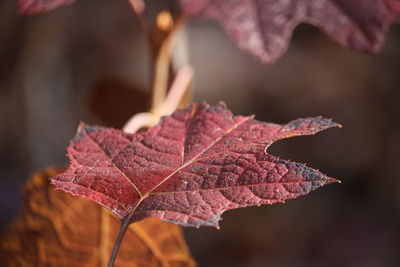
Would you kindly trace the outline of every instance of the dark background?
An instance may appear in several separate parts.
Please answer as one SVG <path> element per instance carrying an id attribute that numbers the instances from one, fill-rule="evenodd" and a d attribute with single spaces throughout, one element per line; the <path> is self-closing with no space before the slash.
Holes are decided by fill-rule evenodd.
<path id="1" fill-rule="evenodd" d="M 222 99 L 235 114 L 255 114 L 259 120 L 282 123 L 301 117 L 322 115 L 343 124 L 343 129 L 331 129 L 312 137 L 300 137 L 281 141 L 271 146 L 268 152 L 286 159 L 302 162 L 342 181 L 342 184 L 329 185 L 307 196 L 282 204 L 225 212 L 220 231 L 213 228 L 185 229 L 185 235 L 193 255 L 201 266 L 400 266 L 400 161 L 400 105 L 400 25 L 392 27 L 381 52 L 373 57 L 338 46 L 315 28 L 303 24 L 296 29 L 288 52 L 274 67 L 264 66 L 237 48 L 214 21 L 190 21 L 186 28 L 190 59 L 195 71 L 195 101 L 205 100 L 213 105 Z M 135 17 L 125 1 L 82 0 L 71 6 L 37 16 L 17 17 L 14 1 L 6 0 L 0 3 L 0 224 L 3 231 L 21 207 L 20 188 L 33 171 L 50 165 L 66 163 L 65 148 L 75 132 L 79 121 L 119 127 L 132 115 L 147 108 L 149 71 L 148 49 Z M 161 1 L 148 1 L 152 13 L 161 9 Z M 174 3 L 163 2 L 164 7 L 175 8 Z"/>

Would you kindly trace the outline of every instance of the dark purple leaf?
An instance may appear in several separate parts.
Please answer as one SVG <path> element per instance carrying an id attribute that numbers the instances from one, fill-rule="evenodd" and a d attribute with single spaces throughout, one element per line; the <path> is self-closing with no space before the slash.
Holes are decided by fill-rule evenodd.
<path id="1" fill-rule="evenodd" d="M 284 54 L 288 47 L 293 30 L 299 23 L 306 23 L 314 25 L 323 30 L 328 36 L 342 45 L 358 50 L 370 53 L 376 53 L 382 45 L 386 33 L 390 25 L 400 13 L 400 0 L 394 0 L 180 0 L 184 12 L 190 17 L 213 18 L 219 21 L 226 31 L 238 46 L 266 64 L 273 64 Z"/>
<path id="2" fill-rule="evenodd" d="M 52 10 L 60 6 L 70 4 L 76 1 L 77 0 L 16 0 L 17 5 L 18 9 L 18 12 L 23 15 L 34 14 L 36 14 Z"/>

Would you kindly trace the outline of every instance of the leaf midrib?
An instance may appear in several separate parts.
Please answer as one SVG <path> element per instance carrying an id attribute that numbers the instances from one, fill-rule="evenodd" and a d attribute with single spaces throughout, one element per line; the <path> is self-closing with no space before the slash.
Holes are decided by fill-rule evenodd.
<path id="1" fill-rule="evenodd" d="M 178 172 L 184 168 L 195 162 L 197 159 L 212 147 L 221 140 L 234 130 L 244 123 L 250 120 L 251 118 L 252 117 L 247 117 L 247 118 L 240 122 L 235 124 L 223 134 L 213 142 L 201 152 L 189 161 L 186 163 L 177 168 L 177 169 L 156 185 L 149 191 L 143 196 L 143 198 L 147 197 L 149 195 L 157 188 L 161 185 L 168 180 Z"/>
<path id="2" fill-rule="evenodd" d="M 287 185 L 292 184 L 311 183 L 316 181 L 296 181 L 294 182 L 267 182 L 254 184 L 240 185 L 228 186 L 224 187 L 212 188 L 201 189 L 191 190 L 178 191 L 160 192 L 151 193 L 150 195 L 165 195 L 169 194 L 186 193 L 192 193 L 212 191 L 219 191 L 232 189 L 239 188 L 249 188 L 266 185 L 264 186 L 271 185 Z M 329 181 L 334 178 L 332 178 L 326 177 L 326 179 L 320 180 L 317 182 L 322 182 Z"/>

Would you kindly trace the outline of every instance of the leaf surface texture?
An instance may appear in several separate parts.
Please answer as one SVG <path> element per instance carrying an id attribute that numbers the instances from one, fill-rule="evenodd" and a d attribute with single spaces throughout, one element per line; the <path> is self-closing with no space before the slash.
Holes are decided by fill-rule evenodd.
<path id="1" fill-rule="evenodd" d="M 143 133 L 130 134 L 114 129 L 81 124 L 75 137 L 68 148 L 68 153 L 71 163 L 68 170 L 52 179 L 52 183 L 59 189 L 93 200 L 107 208 L 123 220 L 131 213 L 131 223 L 150 216 L 185 226 L 217 226 L 221 214 L 226 210 L 265 204 L 271 204 L 304 195 L 317 188 L 336 181 L 315 170 L 304 165 L 277 158 L 267 153 L 266 148 L 277 140 L 293 136 L 314 134 L 322 130 L 339 125 L 330 120 L 319 117 L 300 119 L 281 125 L 256 121 L 252 117 L 234 116 L 222 103 L 215 106 L 199 103 L 175 112 L 171 116 L 163 117 L 158 125 Z"/>

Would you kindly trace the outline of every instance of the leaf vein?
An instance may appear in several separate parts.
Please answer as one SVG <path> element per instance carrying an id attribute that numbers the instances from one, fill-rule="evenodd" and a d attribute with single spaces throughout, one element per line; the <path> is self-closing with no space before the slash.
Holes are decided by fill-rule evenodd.
<path id="1" fill-rule="evenodd" d="M 283 185 L 298 184 L 311 183 L 314 181 L 297 181 L 295 182 L 269 182 L 253 184 L 245 185 L 239 185 L 223 187 L 215 188 L 202 189 L 190 190 L 178 191 L 158 192 L 152 192 L 148 194 L 151 195 L 166 195 L 170 194 L 187 193 L 193 193 L 209 191 L 219 191 L 232 189 L 239 188 L 248 188 L 260 186 L 266 185 L 264 186 L 271 185 Z M 330 179 L 326 179 L 326 181 L 328 180 Z"/>
<path id="2" fill-rule="evenodd" d="M 106 152 L 89 134 L 85 129 L 84 127 L 83 130 L 86 135 L 89 139 L 90 140 L 97 146 L 110 161 L 113 166 L 130 182 L 135 189 L 139 195 L 140 199 L 142 196 L 142 195 L 140 191 L 136 185 L 131 180 L 121 169 L 116 166 L 111 157 L 108 156 Z"/>
<path id="3" fill-rule="evenodd" d="M 197 161 L 195 160 L 198 158 L 212 147 L 221 140 L 228 134 L 244 123 L 248 121 L 251 117 L 249 117 L 244 120 L 240 122 L 235 124 L 222 135 L 213 142 L 206 148 L 191 160 L 186 163 L 178 168 L 164 179 L 150 190 L 148 193 L 149 194 L 152 192 L 162 184 L 178 172 L 187 166 Z"/>

